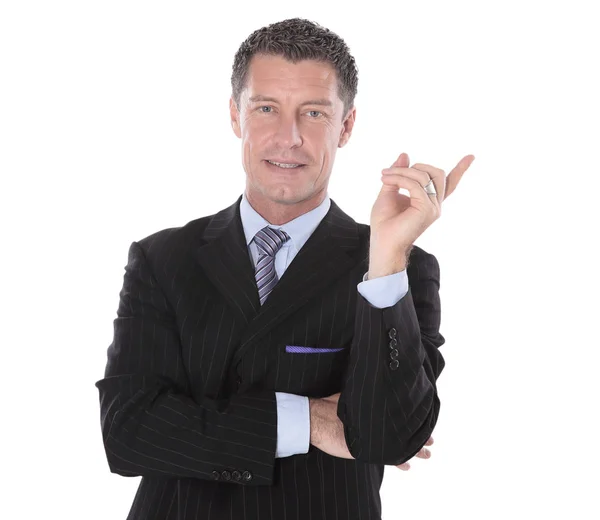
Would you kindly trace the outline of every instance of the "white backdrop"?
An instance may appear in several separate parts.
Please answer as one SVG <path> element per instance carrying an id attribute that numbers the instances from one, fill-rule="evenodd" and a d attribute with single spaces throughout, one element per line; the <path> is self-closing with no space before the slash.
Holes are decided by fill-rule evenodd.
<path id="1" fill-rule="evenodd" d="M 0 518 L 125 519 L 140 479 L 110 474 L 103 450 L 96 381 L 102 378 L 130 243 L 163 228 L 178 226 L 231 205 L 245 189 L 239 141 L 229 127 L 230 69 L 238 46 L 254 29 L 295 15 L 313 20 L 338 33 L 347 42 L 359 68 L 356 127 L 348 146 L 338 151 L 328 194 L 358 222 L 366 223 L 380 187 L 380 172 L 405 151 L 411 159 L 449 170 L 467 153 L 477 157 L 454 194 L 444 203 L 442 216 L 416 242 L 440 261 L 445 368 L 438 382 L 441 410 L 430 460 L 413 459 L 408 473 L 388 466 L 382 488 L 383 518 L 462 519 L 600 518 L 598 502 L 591 499 L 599 486 L 598 295 L 598 218 L 600 121 L 598 67 L 600 40 L 591 2 L 478 2 L 372 1 L 352 7 L 349 2 L 307 1 L 286 8 L 285 2 L 221 3 L 207 7 L 199 2 L 75 1 L 4 1 L 0 8 L 0 151 L 3 296 L 2 300 L 1 457 L 4 480 Z"/>

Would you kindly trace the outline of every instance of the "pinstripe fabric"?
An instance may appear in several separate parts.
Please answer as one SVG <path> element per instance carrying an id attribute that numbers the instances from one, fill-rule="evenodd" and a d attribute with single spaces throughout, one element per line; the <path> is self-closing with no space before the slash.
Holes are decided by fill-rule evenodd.
<path id="1" fill-rule="evenodd" d="M 262 306 L 278 281 L 278 276 L 275 269 L 275 256 L 277 252 L 285 242 L 290 239 L 289 235 L 283 230 L 267 226 L 255 234 L 254 240 L 259 250 L 259 256 L 255 271 L 255 276 L 260 302 Z"/>
<path id="2" fill-rule="evenodd" d="M 330 209 L 261 307 L 239 213 L 240 197 L 231 207 L 178 228 L 165 229 L 131 244 L 104 377 L 96 383 L 100 397 L 102 437 L 110 470 L 122 476 L 142 476 L 127 519 L 296 520 L 381 519 L 380 488 L 386 464 L 398 464 L 413 457 L 431 435 L 440 409 L 435 383 L 445 363 L 438 349 L 444 342 L 440 326 L 439 267 L 435 257 L 414 245 L 407 269 L 410 290 L 396 305 L 380 309 L 371 306 L 356 289 L 368 267 L 369 226 L 355 222 L 332 201 Z M 275 459 L 277 428 L 275 391 L 321 398 L 341 391 L 338 412 L 354 461 L 332 457 L 312 446 L 307 453 Z M 324 350 L 320 353 L 285 350 L 289 345 Z"/>

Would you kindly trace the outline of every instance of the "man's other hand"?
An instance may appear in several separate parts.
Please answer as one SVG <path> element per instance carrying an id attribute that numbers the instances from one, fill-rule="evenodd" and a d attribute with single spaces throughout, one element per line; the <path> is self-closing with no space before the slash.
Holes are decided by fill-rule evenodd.
<path id="1" fill-rule="evenodd" d="M 431 457 L 431 451 L 423 447 L 415 456 L 420 458 L 427 459 Z M 402 470 L 406 471 L 410 469 L 410 464 L 407 462 L 396 466 Z M 425 443 L 426 446 L 430 446 L 435 442 L 432 436 Z"/>
<path id="2" fill-rule="evenodd" d="M 350 453 L 345 440 L 343 425 L 337 414 L 337 410 L 340 393 L 337 393 L 330 396 L 322 398 L 309 398 L 310 416 L 310 443 L 322 451 L 330 455 L 341 458 L 350 459 L 355 459 Z M 416 455 L 416 457 L 427 459 L 431 457 L 431 451 L 423 447 Z M 400 469 L 406 471 L 410 468 L 410 464 L 406 462 L 396 466 Z M 425 444 L 427 446 L 431 446 L 434 441 L 431 436 Z"/>

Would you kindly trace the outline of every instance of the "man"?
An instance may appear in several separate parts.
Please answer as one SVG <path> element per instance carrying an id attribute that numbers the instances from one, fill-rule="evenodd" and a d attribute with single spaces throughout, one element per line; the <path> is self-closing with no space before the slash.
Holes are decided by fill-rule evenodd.
<path id="1" fill-rule="evenodd" d="M 98 381 L 104 446 L 111 471 L 124 476 L 142 476 L 128 519 L 381 519 L 380 489 L 385 465 L 402 465 L 415 455 L 426 457 L 440 408 L 435 384 L 442 368 L 438 260 L 412 243 L 440 214 L 441 201 L 452 191 L 474 158 L 467 155 L 446 179 L 444 171 L 421 163 L 410 167 L 406 153 L 382 174 L 382 188 L 371 213 L 370 226 L 356 223 L 328 197 L 327 188 L 337 148 L 348 143 L 356 117 L 357 68 L 343 40 L 326 29 L 305 20 L 291 19 L 255 31 L 241 46 L 234 59 L 230 113 L 234 133 L 242 142 L 246 189 L 233 205 L 215 214 L 194 220 L 182 227 L 162 230 L 131 244 L 104 380 Z M 398 193 L 399 188 L 408 189 L 410 197 Z"/>

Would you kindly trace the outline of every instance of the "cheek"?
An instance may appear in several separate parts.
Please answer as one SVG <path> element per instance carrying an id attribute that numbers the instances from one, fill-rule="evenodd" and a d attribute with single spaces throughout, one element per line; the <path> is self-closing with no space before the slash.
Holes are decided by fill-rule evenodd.
<path id="1" fill-rule="evenodd" d="M 253 139 L 249 134 L 248 136 L 244 136 L 244 142 L 243 146 L 244 154 L 244 158 L 246 162 L 256 161 L 257 157 L 254 156 L 257 155 L 257 149 L 256 144 Z"/>
<path id="2" fill-rule="evenodd" d="M 260 156 L 261 152 L 268 148 L 269 140 L 264 134 L 248 129 L 243 135 L 244 145 L 244 149 L 248 152 L 254 155 Z M 259 157 L 255 157 L 255 161 L 259 159 Z"/>

